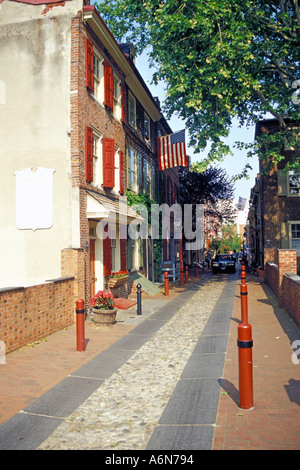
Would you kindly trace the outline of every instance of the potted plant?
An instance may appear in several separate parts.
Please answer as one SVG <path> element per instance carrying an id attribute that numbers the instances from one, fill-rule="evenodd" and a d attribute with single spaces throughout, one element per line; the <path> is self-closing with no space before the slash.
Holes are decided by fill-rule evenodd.
<path id="1" fill-rule="evenodd" d="M 93 311 L 93 321 L 97 323 L 106 324 L 110 324 L 115 323 L 116 319 L 117 309 L 114 304 L 113 297 L 111 293 L 104 290 L 102 291 L 98 291 L 90 301 L 91 306 Z"/>
<path id="2" fill-rule="evenodd" d="M 126 282 L 129 277 L 129 276 L 128 272 L 124 270 L 119 270 L 121 271 L 112 273 L 108 281 L 108 287 L 111 288 L 117 287 L 121 285 Z"/>

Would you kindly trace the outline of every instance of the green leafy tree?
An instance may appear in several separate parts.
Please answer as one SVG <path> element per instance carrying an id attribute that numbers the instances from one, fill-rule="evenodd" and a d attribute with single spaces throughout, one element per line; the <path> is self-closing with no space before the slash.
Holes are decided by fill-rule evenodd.
<path id="1" fill-rule="evenodd" d="M 148 47 L 150 64 L 156 68 L 153 77 L 155 83 L 161 80 L 166 84 L 166 98 L 163 109 L 167 117 L 176 114 L 185 120 L 190 136 L 190 144 L 195 147 L 195 153 L 208 148 L 208 156 L 197 164 L 199 168 L 206 168 L 213 161 L 220 161 L 233 150 L 225 143 L 232 125 L 233 119 L 237 119 L 240 125 L 250 125 L 270 114 L 278 121 L 278 132 L 263 135 L 263 158 L 266 152 L 274 163 L 283 159 L 282 152 L 283 145 L 287 143 L 296 150 L 290 156 L 288 167 L 300 171 L 300 146 L 298 137 L 300 98 L 298 94 L 300 86 L 299 74 L 300 16 L 298 0 L 121 0 L 102 0 L 97 5 L 101 14 L 118 40 L 122 42 L 133 42 L 139 52 Z M 241 140 L 235 144 L 240 148 L 245 147 L 249 155 L 260 153 L 261 145 L 252 144 L 251 148 Z M 243 173 L 247 173 L 248 163 Z"/>
<path id="2" fill-rule="evenodd" d="M 224 225 L 222 228 L 222 241 L 225 251 L 240 251 L 243 243 L 242 239 L 238 233 L 237 234 L 236 226 L 232 225 Z"/>

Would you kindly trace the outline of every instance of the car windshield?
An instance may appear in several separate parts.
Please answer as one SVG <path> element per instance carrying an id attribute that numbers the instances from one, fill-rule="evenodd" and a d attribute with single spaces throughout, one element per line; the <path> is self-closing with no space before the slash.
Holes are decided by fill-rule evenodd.
<path id="1" fill-rule="evenodd" d="M 218 255 L 218 259 L 221 260 L 231 260 L 231 255 Z"/>

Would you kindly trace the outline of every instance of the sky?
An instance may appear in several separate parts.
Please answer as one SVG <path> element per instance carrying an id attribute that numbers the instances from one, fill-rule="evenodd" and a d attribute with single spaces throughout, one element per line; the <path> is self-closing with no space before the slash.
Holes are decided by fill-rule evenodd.
<path id="1" fill-rule="evenodd" d="M 239 140 L 245 142 L 253 142 L 255 129 L 254 126 L 249 128 L 240 128 L 237 126 L 233 126 L 227 141 L 235 155 L 226 157 L 223 162 L 216 162 L 216 165 L 226 170 L 229 177 L 239 174 L 248 162 L 253 167 L 249 174 L 249 179 L 244 178 L 234 183 L 235 189 L 235 201 L 238 202 L 239 197 L 246 198 L 246 210 L 249 206 L 250 190 L 254 186 L 256 177 L 259 171 L 258 160 L 254 158 L 249 159 L 246 155 L 246 150 L 243 151 L 233 148 L 234 142 Z M 151 84 L 153 71 L 148 64 L 147 53 L 137 56 L 135 64 L 153 96 L 159 98 L 161 105 L 163 105 L 165 96 L 164 83 L 157 85 Z M 191 159 L 192 163 L 202 160 L 206 155 L 206 151 L 196 154 L 194 152 L 194 148 L 188 145 L 189 136 L 186 130 L 186 140 L 187 152 Z M 174 133 L 175 132 L 185 128 L 185 124 L 183 120 L 179 119 L 177 116 L 173 116 L 168 122 Z"/>

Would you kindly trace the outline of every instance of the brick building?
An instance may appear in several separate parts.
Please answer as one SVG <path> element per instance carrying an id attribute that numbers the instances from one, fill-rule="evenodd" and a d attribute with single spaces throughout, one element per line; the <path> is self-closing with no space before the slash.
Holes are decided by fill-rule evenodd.
<path id="1" fill-rule="evenodd" d="M 86 303 L 97 289 L 109 288 L 108 281 L 112 272 L 139 270 L 153 280 L 154 255 L 152 239 L 132 240 L 127 233 L 128 227 L 141 223 L 141 218 L 126 202 L 126 189 L 135 194 L 147 193 L 152 200 L 159 202 L 165 176 L 159 171 L 157 136 L 172 132 L 161 112 L 159 104 L 149 91 L 134 63 L 134 52 L 131 46 L 118 44 L 105 24 L 96 8 L 86 0 L 67 0 L 63 2 L 52 0 L 0 0 L 0 103 L 1 177 L 0 241 L 1 257 L 0 290 L 4 291 L 52 283 L 52 289 L 64 282 L 72 283 L 74 299 L 84 298 Z M 176 170 L 168 170 L 173 194 L 177 189 Z M 126 283 L 115 294 L 128 296 L 130 284 Z"/>
<path id="2" fill-rule="evenodd" d="M 272 166 L 271 171 L 267 174 L 263 173 L 262 161 L 260 164 L 260 174 L 257 176 L 255 184 L 251 191 L 250 200 L 250 208 L 248 217 L 249 223 L 249 241 L 253 259 L 258 265 L 264 266 L 266 261 L 265 256 L 265 248 L 286 249 L 297 249 L 298 273 L 300 268 L 300 175 L 293 172 L 283 172 L 284 162 Z M 277 121 L 272 119 L 261 121 L 256 125 L 256 137 L 260 135 L 264 132 L 276 132 L 277 126 Z M 284 154 L 287 160 L 293 150 L 284 149 Z"/>

